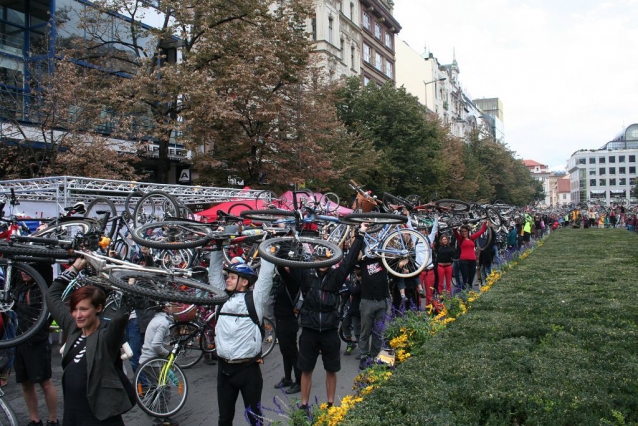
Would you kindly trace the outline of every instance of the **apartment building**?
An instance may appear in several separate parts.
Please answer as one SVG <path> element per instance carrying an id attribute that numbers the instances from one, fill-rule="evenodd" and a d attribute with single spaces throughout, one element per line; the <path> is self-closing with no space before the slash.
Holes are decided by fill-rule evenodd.
<path id="1" fill-rule="evenodd" d="M 389 80 L 395 80 L 395 66 L 396 62 L 395 53 L 395 36 L 402 28 L 393 16 L 393 0 L 360 0 L 362 37 L 362 53 L 361 72 L 364 85 L 374 82 L 382 84 Z"/>
<path id="2" fill-rule="evenodd" d="M 570 189 L 572 200 L 576 202 L 602 202 L 608 205 L 613 201 L 629 199 L 633 203 L 637 203 L 638 199 L 632 196 L 632 190 L 636 185 L 637 181 L 638 133 L 638 122 L 625 128 L 610 141 L 604 144 L 601 148 L 588 150 L 584 149 L 574 152 L 568 161 L 567 169 L 570 177 Z"/>

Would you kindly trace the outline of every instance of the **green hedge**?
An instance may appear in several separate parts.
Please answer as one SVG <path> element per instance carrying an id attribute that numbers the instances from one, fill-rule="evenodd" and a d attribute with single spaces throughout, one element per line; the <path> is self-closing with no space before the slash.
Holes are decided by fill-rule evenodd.
<path id="1" fill-rule="evenodd" d="M 427 342 L 414 356 L 398 367 L 391 378 L 349 411 L 343 424 L 350 425 L 523 425 L 565 425 L 638 424 L 638 296 L 635 291 L 638 278 L 638 246 L 635 234 L 621 229 L 564 229 L 550 235 L 543 244 L 509 271 L 462 316 Z"/>

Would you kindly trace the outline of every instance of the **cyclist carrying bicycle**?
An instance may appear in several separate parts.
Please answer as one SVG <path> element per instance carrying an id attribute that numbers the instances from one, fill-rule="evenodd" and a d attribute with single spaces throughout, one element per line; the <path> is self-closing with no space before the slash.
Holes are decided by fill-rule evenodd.
<path id="1" fill-rule="evenodd" d="M 264 309 L 273 285 L 274 265 L 262 259 L 259 275 L 248 265 L 239 263 L 224 267 L 220 240 L 216 246 L 211 252 L 209 271 L 209 284 L 218 289 L 224 289 L 230 298 L 219 309 L 215 330 L 215 345 L 218 358 L 217 395 L 219 414 L 218 425 L 224 426 L 233 424 L 237 396 L 241 393 L 249 422 L 254 425 L 261 423 L 261 398 L 263 382 L 260 366 L 262 362 L 261 356 L 262 340 L 260 327 L 251 319 L 247 303 L 247 294 L 253 284 L 252 298 L 259 321 L 263 319 Z M 224 283 L 223 271 L 228 272 Z"/>

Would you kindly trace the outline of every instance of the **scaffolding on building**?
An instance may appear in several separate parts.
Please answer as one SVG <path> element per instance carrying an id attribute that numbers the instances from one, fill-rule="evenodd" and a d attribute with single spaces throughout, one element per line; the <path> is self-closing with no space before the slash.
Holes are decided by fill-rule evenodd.
<path id="1" fill-rule="evenodd" d="M 98 197 L 107 197 L 116 204 L 123 205 L 128 195 L 135 191 L 140 191 L 146 193 L 154 191 L 163 191 L 175 197 L 180 203 L 187 205 L 206 204 L 237 200 L 253 200 L 265 191 L 260 190 L 233 188 L 223 188 L 169 184 L 161 184 L 131 181 L 123 181 L 72 176 L 56 176 L 53 177 L 0 181 L 0 195 L 8 196 L 13 189 L 18 201 L 45 202 L 56 202 L 59 212 L 63 211 L 63 207 L 70 206 L 81 201 L 88 202 Z M 269 201 L 270 192 L 259 197 Z"/>

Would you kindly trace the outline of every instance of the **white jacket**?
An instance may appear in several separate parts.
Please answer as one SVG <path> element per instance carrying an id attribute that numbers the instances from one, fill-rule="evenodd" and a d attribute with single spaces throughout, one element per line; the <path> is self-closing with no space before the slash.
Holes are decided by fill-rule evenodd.
<path id="1" fill-rule="evenodd" d="M 234 292 L 222 307 L 222 313 L 246 314 L 245 318 L 226 315 L 220 315 L 217 319 L 215 330 L 215 343 L 217 355 L 223 359 L 230 360 L 253 358 L 261 352 L 262 340 L 260 329 L 248 315 L 248 311 L 245 301 L 245 293 Z M 274 268 L 273 264 L 262 259 L 259 274 L 253 290 L 253 296 L 256 310 L 259 320 L 262 320 L 265 306 L 273 284 Z M 225 281 L 223 275 L 223 259 L 220 251 L 213 251 L 210 258 L 209 275 L 209 283 L 218 290 L 225 291 Z"/>

